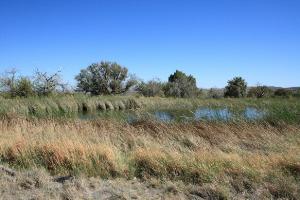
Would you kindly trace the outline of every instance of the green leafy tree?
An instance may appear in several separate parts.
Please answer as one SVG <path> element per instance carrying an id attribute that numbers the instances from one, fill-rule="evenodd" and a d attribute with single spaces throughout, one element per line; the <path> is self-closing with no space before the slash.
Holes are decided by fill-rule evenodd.
<path id="1" fill-rule="evenodd" d="M 227 97 L 232 97 L 237 98 L 244 97 L 246 96 L 247 84 L 243 78 L 241 77 L 236 77 L 231 80 L 228 81 L 228 85 L 225 87 L 225 91 L 224 96 Z"/>
<path id="2" fill-rule="evenodd" d="M 178 70 L 176 70 L 175 73 L 170 75 L 167 83 L 164 90 L 165 90 L 165 94 L 166 96 L 181 97 L 194 97 L 198 95 L 198 91 L 199 91 L 196 85 L 196 79 L 191 75 L 189 75 L 189 76 L 182 72 Z"/>
<path id="3" fill-rule="evenodd" d="M 136 81 L 132 78 L 127 81 L 128 75 L 127 76 L 128 71 L 126 67 L 123 67 L 118 64 L 114 62 L 109 62 L 102 61 L 102 62 L 93 64 L 89 66 L 85 69 L 82 69 L 79 74 L 75 78 L 78 82 L 77 84 L 78 90 L 95 95 L 110 94 L 120 94 L 125 92 L 129 90 L 132 86 L 136 84 Z"/>

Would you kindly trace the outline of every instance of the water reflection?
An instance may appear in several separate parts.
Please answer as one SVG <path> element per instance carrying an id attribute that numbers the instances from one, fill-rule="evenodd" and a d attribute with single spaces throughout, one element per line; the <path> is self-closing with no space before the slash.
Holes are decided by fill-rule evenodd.
<path id="1" fill-rule="evenodd" d="M 127 122 L 128 123 L 133 123 L 142 119 L 154 119 L 161 122 L 165 123 L 176 122 L 182 122 L 197 121 L 208 120 L 212 121 L 215 120 L 228 121 L 234 119 L 256 120 L 260 120 L 265 116 L 266 112 L 252 107 L 248 107 L 241 111 L 234 112 L 227 108 L 218 108 L 200 107 L 194 110 L 158 110 L 150 112 L 140 113 L 121 111 L 113 111 L 93 113 L 85 113 L 78 115 L 79 119 L 84 120 L 93 120 L 101 118 L 114 119 Z"/>
<path id="2" fill-rule="evenodd" d="M 208 120 L 218 120 L 227 121 L 236 118 L 236 119 L 257 120 L 261 119 L 265 116 L 265 112 L 259 110 L 255 108 L 249 107 L 248 107 L 244 110 L 241 112 L 233 112 L 231 111 L 227 108 L 217 108 L 199 107 L 201 108 L 197 108 L 194 112 L 190 111 L 191 112 L 185 111 L 155 111 L 154 114 L 154 118 L 159 121 L 164 122 L 180 121 L 181 122 L 192 121 L 197 120 L 195 121 Z"/>
<path id="3" fill-rule="evenodd" d="M 164 111 L 156 111 L 154 114 L 155 118 L 160 121 L 163 122 L 170 122 L 175 119 L 175 116 L 172 114 L 168 112 Z"/>
<path id="4" fill-rule="evenodd" d="M 257 109 L 258 108 L 248 107 L 247 107 L 244 112 L 244 117 L 247 119 L 254 120 L 261 119 L 265 116 L 265 112 Z"/>
<path id="5" fill-rule="evenodd" d="M 227 109 L 229 108 L 221 108 L 223 109 L 218 108 L 214 109 L 210 108 L 198 108 L 195 113 L 195 120 L 200 120 L 204 119 L 209 120 L 229 120 L 232 116 L 231 112 Z"/>

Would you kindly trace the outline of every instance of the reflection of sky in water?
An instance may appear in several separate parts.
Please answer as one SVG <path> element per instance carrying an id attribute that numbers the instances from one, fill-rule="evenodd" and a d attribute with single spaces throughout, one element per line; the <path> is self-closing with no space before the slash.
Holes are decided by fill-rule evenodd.
<path id="1" fill-rule="evenodd" d="M 263 118 L 266 113 L 256 108 L 251 107 L 247 107 L 244 111 L 235 113 L 230 112 L 229 108 L 215 108 L 201 107 L 197 109 L 196 108 L 195 112 L 190 111 L 185 111 L 183 112 L 179 110 L 167 111 L 158 110 L 153 112 L 152 115 L 156 120 L 167 123 L 174 121 L 186 122 L 196 120 L 230 120 L 236 117 L 239 118 L 243 118 L 247 120 L 258 120 Z M 129 123 L 133 123 L 140 120 L 144 117 L 148 118 L 147 115 L 138 115 L 132 112 L 112 111 L 108 111 L 110 112 L 88 113 L 81 114 L 77 117 L 82 120 L 94 120 L 98 118 L 107 118 L 123 120 Z"/>
<path id="2" fill-rule="evenodd" d="M 131 124 L 135 122 L 139 121 L 139 120 L 138 116 L 131 113 L 129 113 L 126 117 L 126 122 L 130 124 Z"/>
<path id="3" fill-rule="evenodd" d="M 198 108 L 195 112 L 195 119 L 198 120 L 205 119 L 212 120 L 216 119 L 227 120 L 231 118 L 233 116 L 227 108 L 220 109 L 202 108 Z"/>
<path id="4" fill-rule="evenodd" d="M 265 114 L 266 113 L 255 108 L 249 107 L 248 107 L 241 113 L 236 116 L 236 115 L 231 112 L 228 108 L 214 108 L 200 107 L 194 112 L 193 116 L 188 116 L 185 111 L 185 113 L 178 113 L 170 111 L 158 111 L 154 112 L 154 118 L 158 120 L 164 122 L 170 122 L 176 120 L 174 119 L 179 119 L 179 121 L 200 120 L 229 120 L 235 117 L 241 117 L 245 119 L 252 120 L 260 119 L 264 117 Z"/>
<path id="5" fill-rule="evenodd" d="M 265 114 L 266 113 L 255 108 L 249 107 L 247 107 L 244 112 L 244 117 L 248 119 L 260 119 L 264 117 Z"/>
<path id="6" fill-rule="evenodd" d="M 154 114 L 155 118 L 160 121 L 165 122 L 171 122 L 174 118 L 172 114 L 168 112 L 162 111 L 156 111 Z"/>

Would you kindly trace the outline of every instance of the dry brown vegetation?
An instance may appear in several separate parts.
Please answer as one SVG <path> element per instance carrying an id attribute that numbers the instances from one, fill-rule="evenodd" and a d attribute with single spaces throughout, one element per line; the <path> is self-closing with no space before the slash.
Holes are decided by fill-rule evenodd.
<path id="1" fill-rule="evenodd" d="M 91 177 L 131 179 L 137 178 L 142 181 L 148 181 L 152 179 L 163 181 L 181 182 L 185 185 L 191 184 L 198 188 L 194 191 L 190 188 L 184 188 L 185 192 L 198 196 L 211 197 L 215 195 L 220 199 L 233 198 L 253 198 L 262 199 L 277 198 L 300 199 L 300 127 L 296 125 L 271 126 L 267 123 L 230 123 L 212 122 L 172 123 L 168 124 L 151 121 L 141 121 L 131 124 L 110 120 L 100 120 L 89 121 L 69 120 L 59 121 L 55 120 L 15 118 L 0 120 L 0 151 L 1 161 L 15 168 L 27 169 L 32 168 L 44 168 L 53 175 L 66 175 Z M 177 190 L 171 187 L 170 191 Z"/>

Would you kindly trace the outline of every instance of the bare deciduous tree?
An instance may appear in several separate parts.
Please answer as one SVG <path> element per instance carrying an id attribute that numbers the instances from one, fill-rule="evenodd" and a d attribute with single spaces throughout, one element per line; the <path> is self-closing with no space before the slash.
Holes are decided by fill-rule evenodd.
<path id="1" fill-rule="evenodd" d="M 46 96 L 54 92 L 62 83 L 61 77 L 59 73 L 61 72 L 59 71 L 53 74 L 49 74 L 46 72 L 42 72 L 38 70 L 35 73 L 34 82 L 34 86 L 35 90 L 38 95 L 46 95 Z"/>
<path id="2" fill-rule="evenodd" d="M 17 74 L 17 70 L 14 68 L 11 69 L 6 71 L 4 75 L 0 78 L 0 82 L 2 91 L 8 92 L 10 93 L 14 93 L 16 85 Z"/>

